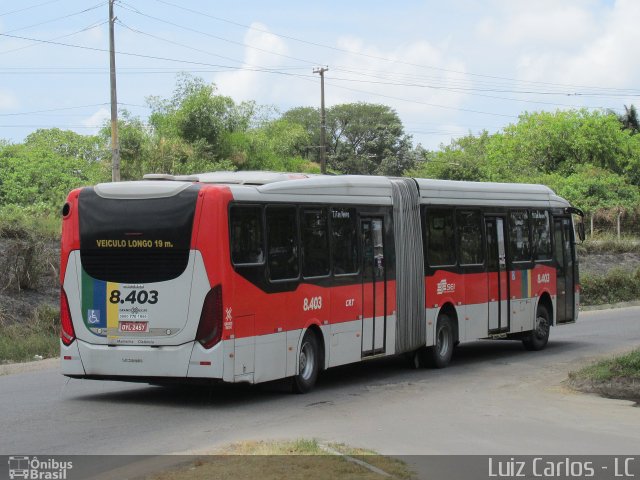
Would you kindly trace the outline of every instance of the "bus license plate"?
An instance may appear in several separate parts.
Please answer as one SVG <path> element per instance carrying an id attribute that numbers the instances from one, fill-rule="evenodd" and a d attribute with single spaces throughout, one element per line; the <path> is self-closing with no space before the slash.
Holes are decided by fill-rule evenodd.
<path id="1" fill-rule="evenodd" d="M 148 332 L 148 322 L 130 321 L 119 322 L 119 332 Z"/>

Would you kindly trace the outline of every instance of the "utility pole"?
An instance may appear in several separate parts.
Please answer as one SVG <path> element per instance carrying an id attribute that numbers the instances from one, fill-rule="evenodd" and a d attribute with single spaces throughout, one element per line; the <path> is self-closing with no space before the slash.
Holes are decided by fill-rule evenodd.
<path id="1" fill-rule="evenodd" d="M 112 181 L 116 182 L 120 181 L 120 155 L 118 135 L 117 110 L 116 76 L 115 65 L 114 25 L 115 21 L 113 5 L 115 0 L 109 0 L 109 34 L 110 56 L 110 90 L 111 112 L 111 136 L 112 158 Z"/>
<path id="2" fill-rule="evenodd" d="M 329 70 L 328 66 L 326 67 L 322 67 L 314 68 L 313 73 L 319 73 L 321 80 L 321 143 L 320 147 L 321 165 L 321 173 L 326 175 L 326 120 L 325 111 L 324 88 L 324 73 Z"/>

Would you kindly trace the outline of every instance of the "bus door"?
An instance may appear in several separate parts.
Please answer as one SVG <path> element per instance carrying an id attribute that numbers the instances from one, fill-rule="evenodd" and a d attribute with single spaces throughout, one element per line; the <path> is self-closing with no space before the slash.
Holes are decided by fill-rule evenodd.
<path id="1" fill-rule="evenodd" d="M 384 238 L 383 219 L 378 217 L 362 217 L 360 222 L 362 250 L 362 357 L 385 352 L 386 312 L 385 306 L 386 290 L 386 283 L 384 249 Z"/>
<path id="2" fill-rule="evenodd" d="M 502 217 L 485 217 L 485 221 L 487 248 L 487 269 L 489 333 L 497 333 L 509 331 L 509 289 L 508 274 L 506 265 L 505 232 L 505 219 Z"/>
<path id="3" fill-rule="evenodd" d="M 554 220 L 554 258 L 557 270 L 556 275 L 556 324 L 574 322 L 575 283 L 574 262 L 573 243 L 571 219 L 568 217 L 556 217 Z"/>

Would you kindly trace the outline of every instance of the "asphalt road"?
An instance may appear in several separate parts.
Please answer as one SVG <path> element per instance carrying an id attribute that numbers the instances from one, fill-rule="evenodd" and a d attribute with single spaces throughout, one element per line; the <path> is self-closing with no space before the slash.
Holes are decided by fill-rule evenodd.
<path id="1" fill-rule="evenodd" d="M 246 439 L 314 437 L 373 449 L 385 454 L 638 454 L 640 450 L 640 410 L 628 402 L 575 393 L 561 386 L 568 372 L 600 356 L 640 346 L 640 307 L 582 313 L 578 324 L 553 328 L 547 350 L 527 353 L 518 342 L 482 341 L 458 346 L 451 366 L 443 370 L 408 370 L 403 358 L 382 359 L 330 370 L 321 377 L 315 391 L 306 395 L 288 394 L 280 383 L 254 387 L 170 388 L 112 382 L 68 380 L 51 365 L 35 371 L 0 376 L 0 454 L 130 454 L 199 453 L 228 442 Z"/>

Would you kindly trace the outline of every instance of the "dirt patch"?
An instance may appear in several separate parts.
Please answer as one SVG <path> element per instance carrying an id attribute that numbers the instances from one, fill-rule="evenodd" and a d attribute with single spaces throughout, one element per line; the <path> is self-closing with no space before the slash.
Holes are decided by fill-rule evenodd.
<path id="1" fill-rule="evenodd" d="M 5 375 L 19 374 L 23 373 L 39 371 L 48 369 L 57 368 L 59 362 L 59 358 L 49 358 L 44 360 L 28 362 L 0 364 L 0 376 Z"/>
<path id="2" fill-rule="evenodd" d="M 640 267 L 640 253 L 593 253 L 580 255 L 579 260 L 579 264 L 580 272 L 595 275 L 605 275 L 614 268 L 621 268 L 630 271 L 634 271 Z"/>
<path id="3" fill-rule="evenodd" d="M 640 379 L 628 378 L 614 378 L 606 381 L 598 381 L 587 379 L 569 379 L 567 383 L 573 389 L 586 393 L 595 393 L 607 398 L 635 401 L 636 406 L 640 406 Z"/>
<path id="4" fill-rule="evenodd" d="M 35 245 L 31 242 L 12 239 L 0 239 L 0 295 L 0 324 L 5 326 L 26 321 L 33 318 L 34 312 L 39 306 L 46 305 L 57 307 L 59 300 L 59 242 L 40 242 Z"/>

